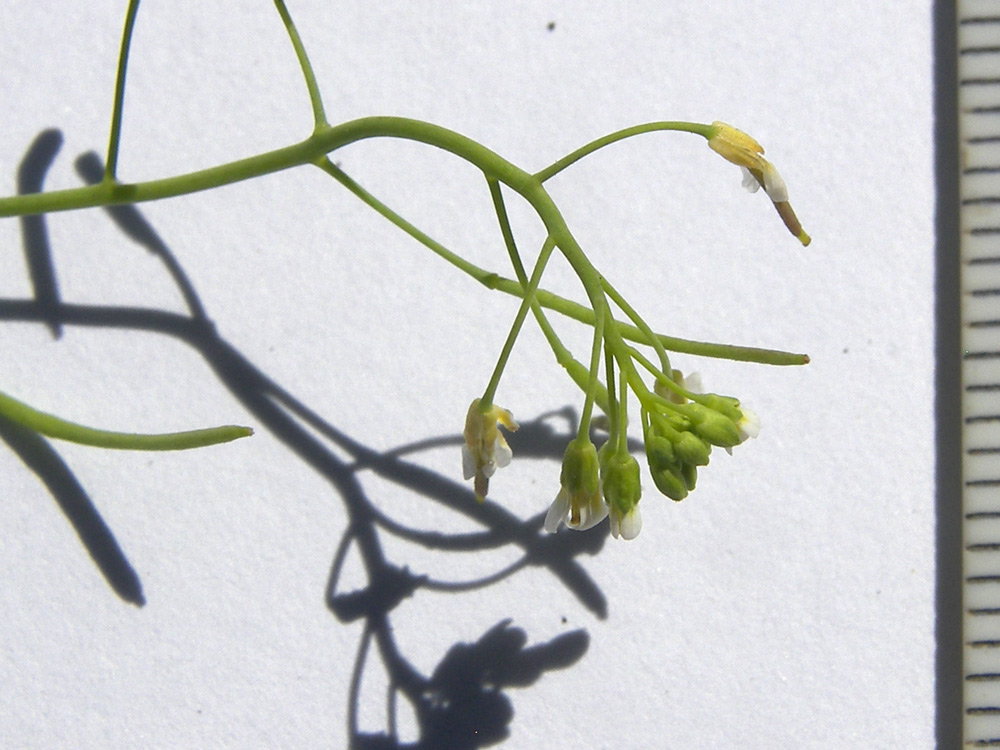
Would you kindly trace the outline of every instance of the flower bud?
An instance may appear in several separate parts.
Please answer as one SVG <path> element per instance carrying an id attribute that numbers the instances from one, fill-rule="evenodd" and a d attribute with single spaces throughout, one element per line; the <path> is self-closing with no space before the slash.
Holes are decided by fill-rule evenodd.
<path id="1" fill-rule="evenodd" d="M 718 395 L 713 393 L 708 393 L 699 398 L 699 402 L 705 406 L 721 413 L 735 422 L 739 420 L 741 416 L 738 400 L 731 397 Z"/>
<path id="2" fill-rule="evenodd" d="M 596 525 L 608 514 L 608 510 L 602 498 L 598 456 L 595 446 L 588 440 L 574 439 L 566 448 L 561 473 L 561 489 L 546 515 L 544 527 L 549 532 L 556 531 L 560 523 L 564 523 L 570 528 L 577 530 L 586 530 Z"/>
<path id="3" fill-rule="evenodd" d="M 681 462 L 700 466 L 707 465 L 709 461 L 710 446 L 706 441 L 689 431 L 681 432 L 679 438 L 674 444 L 674 453 Z"/>
<path id="4" fill-rule="evenodd" d="M 733 420 L 721 413 L 698 403 L 685 405 L 684 414 L 691 419 L 693 431 L 699 436 L 714 445 L 727 448 L 737 445 L 741 442 L 740 432 Z"/>
<path id="5" fill-rule="evenodd" d="M 640 469 L 637 461 L 631 455 L 616 453 L 607 459 L 602 476 L 604 495 L 609 507 L 612 534 L 615 538 L 634 539 L 641 529 L 641 519 L 638 509 L 638 503 L 641 495 Z"/>
<path id="6" fill-rule="evenodd" d="M 656 487 L 663 495 L 675 501 L 680 501 L 687 497 L 689 492 L 679 467 L 680 466 L 666 466 L 659 469 L 654 469 L 651 465 L 650 472 Z"/>
<path id="7" fill-rule="evenodd" d="M 684 464 L 681 468 L 681 474 L 686 487 L 689 492 L 694 490 L 695 488 L 697 477 L 697 467 L 691 464 Z"/>
<path id="8" fill-rule="evenodd" d="M 671 499 L 677 501 L 684 499 L 688 492 L 680 472 L 680 465 L 675 454 L 674 445 L 668 438 L 651 433 L 646 437 L 645 446 L 648 466 L 655 485 L 660 492 Z"/>

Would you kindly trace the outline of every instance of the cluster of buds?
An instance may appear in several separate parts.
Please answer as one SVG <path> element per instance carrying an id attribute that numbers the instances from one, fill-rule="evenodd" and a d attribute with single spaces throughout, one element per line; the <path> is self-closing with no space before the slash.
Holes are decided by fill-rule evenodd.
<path id="1" fill-rule="evenodd" d="M 661 494 L 675 501 L 683 500 L 695 487 L 698 467 L 708 465 L 712 446 L 720 447 L 731 453 L 731 448 L 760 433 L 757 415 L 731 397 L 690 392 L 695 377 L 684 378 L 674 369 L 671 378 L 674 385 L 669 390 L 658 380 L 653 392 L 642 392 L 642 419 L 645 454 L 651 478 Z M 546 531 L 555 532 L 561 524 L 580 531 L 590 529 L 609 517 L 611 534 L 616 538 L 633 539 L 640 533 L 642 522 L 638 506 L 642 492 L 639 463 L 622 447 L 627 443 L 612 435 L 599 451 L 589 437 L 577 437 L 569 443 L 563 457 L 559 490 L 546 515 L 543 525 Z M 507 410 L 492 406 L 484 410 L 477 399 L 470 407 L 467 418 L 463 451 L 466 479 L 475 477 L 476 496 L 481 500 L 485 497 L 489 479 L 498 467 L 506 466 L 511 461 L 511 451 L 499 428 L 516 429 L 517 425 Z"/>
<path id="2" fill-rule="evenodd" d="M 630 453 L 626 412 L 631 397 L 639 402 L 644 450 L 650 477 L 660 494 L 679 502 L 695 488 L 699 468 L 708 465 L 713 446 L 728 451 L 759 433 L 759 419 L 735 398 L 702 392 L 696 375 L 687 377 L 670 367 L 664 343 L 586 259 L 569 234 L 552 234 L 546 241 L 529 284 L 522 273 L 523 304 L 484 397 L 473 402 L 466 419 L 463 459 L 466 478 L 474 478 L 476 496 L 483 501 L 493 472 L 511 462 L 511 451 L 500 429 L 518 429 L 509 412 L 492 404 L 492 397 L 520 324 L 531 306 L 558 359 L 586 395 L 579 431 L 564 452 L 558 492 L 545 517 L 544 528 L 553 533 L 562 525 L 575 530 L 588 530 L 607 518 L 614 538 L 633 539 L 640 533 L 642 522 L 638 507 L 642 492 L 640 463 Z M 594 310 L 594 342 L 589 369 L 574 359 L 558 340 L 533 297 L 549 252 L 557 246 L 568 254 L 587 291 Z M 784 181 L 753 138 L 723 122 L 710 125 L 667 123 L 670 127 L 699 133 L 707 139 L 710 148 L 743 169 L 744 185 L 753 191 L 763 187 L 789 231 L 805 246 L 811 242 L 790 206 Z M 654 364 L 624 340 L 624 330 L 613 317 L 609 299 L 636 324 L 630 335 L 655 351 L 661 362 Z M 595 404 L 606 413 L 608 437 L 599 450 L 591 440 L 592 414 Z M 730 356 L 723 345 L 702 344 L 702 350 L 714 356 Z M 654 375 L 654 386 L 650 391 L 639 374 L 642 369 Z M 606 371 L 603 384 L 599 370 L 602 352 Z"/>
<path id="3" fill-rule="evenodd" d="M 658 381 L 655 388 L 658 399 L 651 400 L 652 406 L 643 408 L 643 429 L 646 455 L 650 472 L 657 489 L 664 495 L 675 501 L 683 500 L 695 487 L 698 467 L 708 465 L 712 446 L 722 447 L 731 454 L 732 448 L 759 433 L 759 419 L 755 413 L 741 406 L 736 399 L 715 394 L 694 394 L 693 387 L 697 376 L 685 379 L 675 370 L 672 378 L 680 387 L 688 386 L 688 395 L 698 400 L 690 400 L 676 391 L 668 390 Z"/>

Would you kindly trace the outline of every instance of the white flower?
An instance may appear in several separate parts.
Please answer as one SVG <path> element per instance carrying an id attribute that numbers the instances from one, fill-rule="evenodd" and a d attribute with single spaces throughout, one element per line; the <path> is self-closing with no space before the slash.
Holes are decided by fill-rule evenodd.
<path id="1" fill-rule="evenodd" d="M 756 173 L 745 166 L 741 166 L 743 177 L 742 184 L 749 192 L 754 193 L 763 185 L 766 193 L 773 203 L 788 202 L 788 194 L 787 187 L 783 179 L 771 163 L 761 158 L 762 166 Z"/>
<path id="2" fill-rule="evenodd" d="M 508 465 L 512 457 L 512 452 L 499 428 L 500 425 L 511 431 L 515 431 L 519 428 L 509 411 L 493 405 L 484 411 L 480 407 L 480 400 L 476 399 L 471 404 L 467 415 L 464 433 L 465 443 L 462 448 L 463 472 L 465 479 L 475 478 L 474 486 L 477 497 L 480 501 L 484 500 L 488 490 L 489 480 L 497 469 Z"/>
<path id="3" fill-rule="evenodd" d="M 736 426 L 739 432 L 741 443 L 750 438 L 757 438 L 760 432 L 761 424 L 759 416 L 753 411 L 742 406 L 739 407 L 741 415 L 740 419 L 736 422 Z M 728 446 L 725 450 L 732 456 L 732 448 Z"/>
<path id="4" fill-rule="evenodd" d="M 561 523 L 574 530 L 582 531 L 592 528 L 602 521 L 608 514 L 608 507 L 603 501 L 599 492 L 588 497 L 574 496 L 564 487 L 559 492 L 547 512 L 544 523 L 545 530 L 551 533 L 556 531 Z"/>
<path id="5" fill-rule="evenodd" d="M 708 139 L 708 145 L 727 160 L 741 167 L 743 177 L 742 185 L 753 193 L 762 186 L 788 229 L 804 246 L 809 244 L 811 240 L 809 236 L 803 229 L 788 201 L 788 191 L 785 183 L 776 169 L 768 160 L 763 157 L 764 149 L 755 139 L 740 130 L 720 121 L 712 122 L 713 133 Z"/>
<path id="6" fill-rule="evenodd" d="M 640 532 L 642 526 L 640 513 L 637 505 L 631 508 L 627 513 L 621 514 L 615 505 L 610 510 L 610 525 L 611 533 L 615 539 L 620 537 L 626 540 L 631 540 L 637 537 Z"/>
<path id="7" fill-rule="evenodd" d="M 742 442 L 749 438 L 757 438 L 760 432 L 761 423 L 758 415 L 754 412 L 746 408 L 741 406 L 740 409 L 742 417 L 737 423 L 737 427 L 740 433 Z"/>
<path id="8" fill-rule="evenodd" d="M 598 455 L 595 446 L 588 440 L 576 440 L 570 442 L 565 452 L 561 475 L 561 488 L 546 515 L 544 527 L 547 532 L 556 532 L 561 522 L 573 529 L 582 531 L 591 528 L 601 522 L 608 514 L 608 508 L 603 499 L 600 480 Z"/>

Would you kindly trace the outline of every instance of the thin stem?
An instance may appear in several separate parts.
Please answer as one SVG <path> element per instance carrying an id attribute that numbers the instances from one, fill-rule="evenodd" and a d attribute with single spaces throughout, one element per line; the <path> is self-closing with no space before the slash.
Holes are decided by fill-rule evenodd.
<path id="1" fill-rule="evenodd" d="M 249 427 L 229 426 L 163 434 L 140 434 L 108 431 L 91 428 L 64 420 L 56 416 L 39 411 L 0 391 L 0 414 L 14 422 L 49 437 L 97 447 L 117 449 L 163 451 L 201 447 L 230 441 L 253 434 L 253 430 Z"/>
<path id="2" fill-rule="evenodd" d="M 323 159 L 316 164 L 330 175 L 368 206 L 443 259 L 487 287 L 519 298 L 523 296 L 524 284 L 484 269 L 470 262 L 432 238 L 381 201 L 328 159 Z M 805 365 L 810 361 L 807 355 L 760 348 L 696 341 L 654 333 L 654 337 L 669 351 L 686 354 L 777 366 Z M 536 291 L 536 300 L 542 307 L 553 310 L 564 316 L 589 326 L 595 325 L 595 315 L 593 309 L 541 288 Z M 620 321 L 614 321 L 622 336 L 637 343 L 648 343 L 648 336 L 637 328 Z"/>
<path id="3" fill-rule="evenodd" d="M 551 237 L 547 237 L 540 252 L 528 284 L 524 291 L 524 296 L 502 350 L 494 371 L 480 402 L 480 407 L 485 410 L 490 407 L 501 377 L 525 318 L 547 262 L 556 246 L 554 241 Z"/>
<path id="4" fill-rule="evenodd" d="M 670 375 L 666 371 L 659 369 L 636 349 L 627 346 L 627 350 L 632 359 L 636 361 L 652 374 L 657 381 L 662 383 L 677 394 L 686 398 L 691 399 L 694 394 L 677 384 Z"/>
<path id="5" fill-rule="evenodd" d="M 678 131 L 695 133 L 709 139 L 713 132 L 711 126 L 698 123 L 679 121 L 659 121 L 629 127 L 604 136 L 589 143 L 560 159 L 534 175 L 540 182 L 544 182 L 553 176 L 584 157 L 606 146 L 621 140 L 642 134 L 659 131 Z"/>
<path id="6" fill-rule="evenodd" d="M 620 368 L 619 373 L 619 391 L 621 395 L 618 404 L 619 408 L 618 417 L 618 433 L 619 437 L 617 449 L 619 456 L 628 456 L 628 445 L 627 430 L 628 426 L 627 411 L 628 391 L 627 389 L 626 372 L 624 368 Z"/>
<path id="7" fill-rule="evenodd" d="M 527 284 L 527 277 L 516 245 L 506 209 L 499 182 L 496 178 L 487 176 L 487 181 L 494 207 L 500 226 L 502 236 L 516 277 L 524 288 Z"/>
<path id="8" fill-rule="evenodd" d="M 115 181 L 120 140 L 126 78 L 129 54 L 134 27 L 140 0 L 130 0 L 126 16 L 121 44 L 116 78 L 115 91 L 107 157 L 104 174 L 104 181 Z"/>
<path id="9" fill-rule="evenodd" d="M 660 360 L 664 373 L 670 373 L 670 363 L 664 346 L 644 320 L 614 287 L 608 282 L 606 278 L 602 277 L 601 282 L 606 294 L 621 308 L 626 315 L 647 338 L 649 343 L 655 350 Z"/>
<path id="10" fill-rule="evenodd" d="M 314 126 L 318 129 L 328 125 L 320 91 L 315 76 L 314 71 L 300 36 L 283 0 L 274 0 L 275 6 L 282 19 L 294 49 L 300 67 L 304 76 L 313 112 Z"/>
<path id="11" fill-rule="evenodd" d="M 591 382 L 590 373 L 572 354 L 562 343 L 543 311 L 538 301 L 537 296 L 531 301 L 531 309 L 540 328 L 555 356 L 557 363 L 564 367 L 572 380 L 586 393 L 593 393 L 592 399 L 602 410 L 607 410 L 607 393 L 598 380 L 596 384 Z M 502 233 L 512 265 L 522 289 L 527 287 L 527 277 L 523 267 L 506 211 L 505 204 L 499 183 L 494 178 L 487 178 L 488 183 Z M 581 425 L 588 424 L 590 420 L 589 411 L 585 409 L 585 419 L 581 419 Z"/>
<path id="12" fill-rule="evenodd" d="M 380 215 L 449 263 L 489 288 L 497 289 L 496 281 L 503 281 L 507 287 L 504 291 L 517 297 L 523 296 L 523 287 L 516 282 L 500 277 L 496 273 L 488 271 L 466 260 L 431 237 L 407 220 L 368 191 L 327 158 L 323 157 L 315 164 Z"/>
<path id="13" fill-rule="evenodd" d="M 616 380 L 614 364 L 615 358 L 609 347 L 605 347 L 604 353 L 605 373 L 608 395 L 608 408 L 607 412 L 609 427 L 609 440 L 616 448 L 619 437 L 619 424 L 618 419 L 619 399 L 617 395 Z"/>
<path id="14" fill-rule="evenodd" d="M 367 204 L 426 246 L 488 287 L 520 297 L 524 290 L 518 283 L 482 269 L 452 253 L 380 202 L 322 156 L 334 133 L 340 135 L 344 126 L 353 125 L 351 137 L 342 140 L 337 147 L 371 135 L 357 132 L 362 129 L 361 121 L 353 121 L 337 128 L 326 129 L 299 143 L 242 160 L 174 177 L 133 184 L 108 182 L 72 189 L 11 196 L 0 199 L 0 216 L 20 216 L 93 207 L 143 202 L 177 196 L 217 187 L 309 163 L 317 164 Z M 808 355 L 757 348 L 695 341 L 658 334 L 657 338 L 670 351 L 710 357 L 782 366 L 807 364 Z M 542 305 L 588 325 L 595 325 L 595 315 L 592 309 L 540 289 L 537 296 Z M 615 320 L 615 324 L 628 339 L 639 342 L 646 340 L 638 329 Z"/>

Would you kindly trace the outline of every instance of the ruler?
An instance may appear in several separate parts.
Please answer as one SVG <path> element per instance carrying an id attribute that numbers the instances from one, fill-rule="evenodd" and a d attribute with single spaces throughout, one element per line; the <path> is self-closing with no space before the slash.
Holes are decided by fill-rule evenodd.
<path id="1" fill-rule="evenodd" d="M 961 381 L 961 469 L 962 491 L 961 540 L 961 621 L 962 741 L 963 747 L 1000 747 L 1000 0 L 960 0 L 956 3 L 958 103 L 960 314 L 962 354 Z"/>

